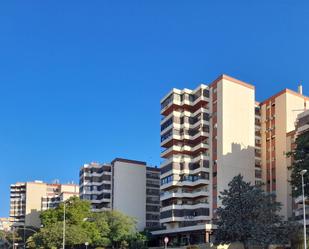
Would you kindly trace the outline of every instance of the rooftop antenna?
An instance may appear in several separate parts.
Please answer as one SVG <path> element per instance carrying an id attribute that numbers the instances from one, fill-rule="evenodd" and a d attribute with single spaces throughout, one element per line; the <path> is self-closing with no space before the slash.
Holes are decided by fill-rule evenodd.
<path id="1" fill-rule="evenodd" d="M 60 183 L 59 179 L 55 179 L 51 182 L 54 184 L 60 184 Z"/>
<path id="2" fill-rule="evenodd" d="M 303 95 L 303 89 L 301 84 L 299 84 L 298 87 L 298 93 L 302 95 Z"/>

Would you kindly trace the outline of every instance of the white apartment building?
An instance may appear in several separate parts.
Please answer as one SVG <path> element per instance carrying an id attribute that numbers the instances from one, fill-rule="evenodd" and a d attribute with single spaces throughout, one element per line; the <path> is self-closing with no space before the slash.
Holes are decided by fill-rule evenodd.
<path id="1" fill-rule="evenodd" d="M 137 229 L 141 231 L 145 228 L 155 228 L 159 227 L 159 212 L 160 202 L 159 198 L 160 176 L 160 169 L 149 167 L 144 162 L 119 158 L 117 158 L 110 163 L 102 164 L 95 163 L 85 164 L 80 171 L 80 198 L 91 201 L 93 211 L 113 210 L 117 210 L 136 219 L 137 223 Z"/>
<path id="2" fill-rule="evenodd" d="M 164 160 L 160 167 L 161 171 L 161 216 L 160 221 L 165 228 L 152 233 L 160 237 L 169 236 L 172 241 L 179 244 L 208 242 L 212 228 L 212 219 L 215 215 L 216 209 L 220 204 L 219 195 L 221 191 L 228 188 L 228 184 L 235 175 L 242 174 L 245 180 L 255 184 L 266 182 L 266 191 L 275 191 L 278 201 L 283 203 L 282 213 L 287 217 L 290 213 L 289 209 L 287 160 L 283 153 L 287 151 L 286 134 L 293 129 L 296 114 L 293 117 L 293 110 L 309 106 L 308 98 L 299 93 L 286 89 L 261 103 L 255 102 L 255 86 L 225 75 L 222 75 L 208 85 L 200 85 L 195 90 L 183 89 L 172 89 L 161 101 L 161 145 L 163 149 L 161 156 Z M 271 163 L 277 167 L 277 174 L 271 172 Z M 271 147 L 269 140 L 274 143 Z"/>
<path id="3" fill-rule="evenodd" d="M 72 196 L 79 196 L 79 191 L 78 186 L 74 184 L 51 184 L 45 183 L 41 181 L 36 181 L 32 182 L 22 182 L 11 185 L 10 202 L 10 217 L 12 222 L 14 226 L 24 226 L 40 227 L 40 217 L 39 219 L 40 212 L 45 210 L 49 208 L 53 208 L 57 206 L 60 202 L 66 200 Z"/>

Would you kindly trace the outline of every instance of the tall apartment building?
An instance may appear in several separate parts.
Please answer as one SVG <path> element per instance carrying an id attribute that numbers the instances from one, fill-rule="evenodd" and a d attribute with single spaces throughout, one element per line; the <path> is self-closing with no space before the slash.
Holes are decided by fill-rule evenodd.
<path id="1" fill-rule="evenodd" d="M 295 122 L 297 119 L 297 115 L 305 110 L 309 105 L 309 98 L 302 95 L 302 91 L 296 92 L 285 88 L 284 90 L 267 99 L 260 104 L 261 108 L 261 122 L 262 152 L 263 180 L 266 185 L 266 191 L 275 193 L 277 200 L 282 203 L 282 207 L 281 214 L 289 218 L 292 214 L 292 207 L 291 188 L 288 182 L 290 173 L 288 169 L 289 164 L 289 160 L 286 156 L 286 152 L 290 151 L 290 137 L 295 129 Z"/>
<path id="2" fill-rule="evenodd" d="M 93 211 L 114 210 L 120 211 L 136 219 L 138 231 L 146 228 L 152 228 L 159 227 L 159 222 L 160 202 L 159 198 L 160 178 L 160 170 L 152 167 L 148 167 L 145 162 L 139 161 L 117 158 L 110 163 L 102 164 L 95 163 L 85 164 L 80 171 L 80 198 L 91 201 Z"/>
<path id="3" fill-rule="evenodd" d="M 289 90 L 285 90 L 261 103 L 255 102 L 255 86 L 225 75 L 222 75 L 209 85 L 201 85 L 194 90 L 184 89 L 174 89 L 161 100 L 161 145 L 163 149 L 161 156 L 164 160 L 160 167 L 161 171 L 161 206 L 160 221 L 167 229 L 153 232 L 154 235 L 166 236 L 178 243 L 196 243 L 208 241 L 212 229 L 211 220 L 215 215 L 216 209 L 220 204 L 219 195 L 221 191 L 228 188 L 228 184 L 235 175 L 242 174 L 245 180 L 255 184 L 274 178 L 267 170 L 270 164 L 269 153 L 269 140 L 276 132 L 268 129 L 274 126 L 274 116 L 270 119 L 272 114 L 276 113 L 276 127 L 278 124 L 278 131 L 276 135 L 285 137 L 272 141 L 277 141 L 277 168 L 286 166 L 280 165 L 280 161 L 286 161 L 282 154 L 287 148 L 283 146 L 286 141 L 286 134 L 294 123 L 296 116 L 292 114 L 294 109 L 303 109 L 308 98 Z M 276 193 L 279 201 L 287 203 L 287 194 L 288 177 L 286 168 L 276 174 L 281 179 L 276 179 L 277 187 L 267 184 L 267 190 L 281 189 Z M 284 204 L 283 213 L 286 213 L 287 204 Z"/>
<path id="4" fill-rule="evenodd" d="M 10 217 L 15 227 L 16 226 L 27 226 L 40 227 L 40 220 L 39 216 L 40 212 L 53 207 L 57 206 L 60 202 L 69 198 L 72 196 L 78 196 L 79 194 L 78 186 L 73 184 L 52 184 L 44 183 L 41 181 L 36 181 L 32 182 L 22 182 L 11 185 L 10 200 Z"/>

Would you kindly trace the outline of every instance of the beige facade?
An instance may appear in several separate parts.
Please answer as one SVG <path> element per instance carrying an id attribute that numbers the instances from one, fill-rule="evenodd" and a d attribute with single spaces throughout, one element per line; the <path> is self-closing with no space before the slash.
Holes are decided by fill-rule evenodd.
<path id="1" fill-rule="evenodd" d="M 292 207 L 291 188 L 288 182 L 290 173 L 288 167 L 290 164 L 289 160 L 286 156 L 286 152 L 290 151 L 290 137 L 286 135 L 295 129 L 295 123 L 297 119 L 297 115 L 305 110 L 308 102 L 308 98 L 296 92 L 286 89 L 260 103 L 261 105 L 261 117 L 262 153 L 262 160 L 263 180 L 266 185 L 266 190 L 275 194 L 278 201 L 282 203 L 282 208 L 281 213 L 285 218 L 292 216 Z"/>
<path id="2" fill-rule="evenodd" d="M 216 146 L 217 156 L 214 162 L 217 170 L 216 177 L 217 187 L 216 185 L 217 193 L 219 193 L 228 188 L 228 184 L 235 175 L 242 174 L 245 180 L 255 184 L 255 178 L 254 170 L 255 160 L 255 91 L 254 86 L 242 84 L 226 77 L 223 77 L 211 86 L 212 96 L 214 96 L 214 91 L 216 88 L 217 96 L 217 111 L 212 111 L 212 115 L 217 114 L 217 121 L 213 128 L 217 127 L 217 135 L 215 136 L 216 144 L 213 144 L 212 149 Z M 212 206 L 215 208 L 218 206 L 214 205 Z M 218 194 L 216 196 L 218 201 Z"/>
<path id="3" fill-rule="evenodd" d="M 77 185 L 73 184 L 49 184 L 38 181 L 34 182 L 18 183 L 11 185 L 11 193 L 10 216 L 14 225 L 19 226 L 27 226 L 40 227 L 40 220 L 39 216 L 41 211 L 57 206 L 60 202 L 69 198 L 72 196 L 79 196 L 79 189 Z"/>
<path id="4" fill-rule="evenodd" d="M 12 219 L 10 218 L 0 218 L 0 230 L 6 231 L 10 231 L 11 229 L 12 223 Z"/>

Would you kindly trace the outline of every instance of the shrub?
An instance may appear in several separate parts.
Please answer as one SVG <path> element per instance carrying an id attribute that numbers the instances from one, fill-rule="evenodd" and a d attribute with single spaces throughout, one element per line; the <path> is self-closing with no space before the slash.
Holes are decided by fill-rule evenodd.
<path id="1" fill-rule="evenodd" d="M 189 245 L 191 246 L 187 246 L 186 249 L 199 249 L 201 248 L 197 245 Z"/>

